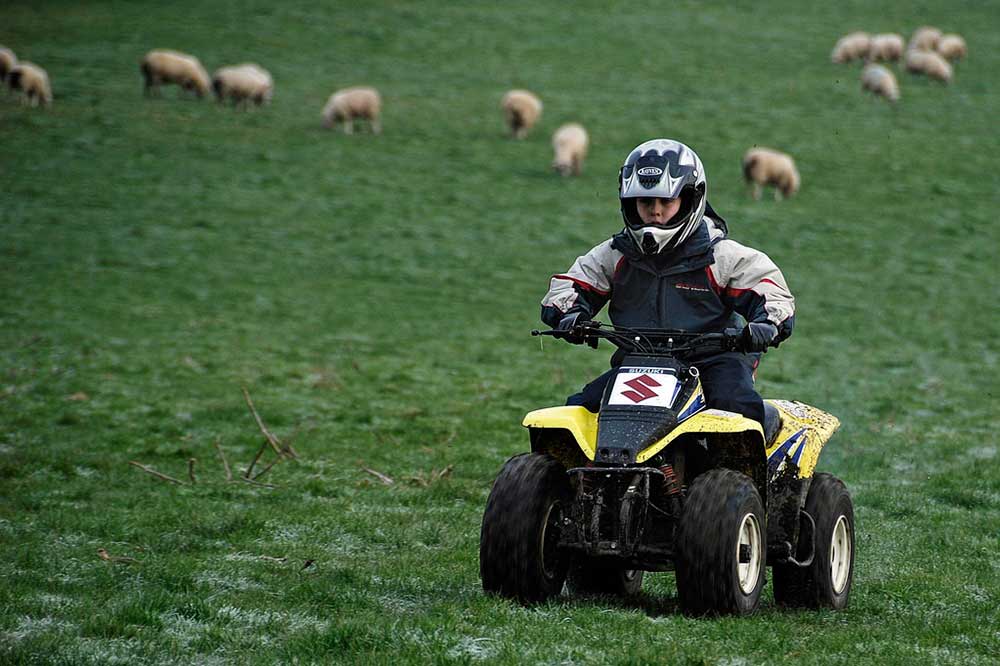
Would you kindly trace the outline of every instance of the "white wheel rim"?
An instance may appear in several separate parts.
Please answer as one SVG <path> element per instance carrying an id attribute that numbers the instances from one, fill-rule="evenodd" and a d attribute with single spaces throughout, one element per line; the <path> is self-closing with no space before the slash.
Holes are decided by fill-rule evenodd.
<path id="1" fill-rule="evenodd" d="M 743 518 L 741 522 L 738 541 L 736 549 L 736 558 L 740 589 L 745 595 L 753 592 L 757 585 L 760 574 L 760 568 L 762 553 L 760 527 L 754 514 L 748 513 Z M 741 562 L 740 551 L 749 552 L 748 562 Z"/>
<path id="2" fill-rule="evenodd" d="M 851 562 L 852 546 L 848 521 L 846 515 L 840 515 L 834 527 L 831 540 L 829 557 L 831 573 L 831 584 L 833 592 L 839 595 L 844 591 L 849 578 Z"/>

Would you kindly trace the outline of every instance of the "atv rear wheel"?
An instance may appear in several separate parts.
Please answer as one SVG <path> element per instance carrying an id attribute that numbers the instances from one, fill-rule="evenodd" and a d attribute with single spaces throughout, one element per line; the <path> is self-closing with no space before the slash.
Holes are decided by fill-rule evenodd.
<path id="1" fill-rule="evenodd" d="M 573 562 L 568 572 L 567 586 L 572 593 L 579 594 L 586 594 L 609 595 L 628 597 L 637 595 L 641 590 L 644 574 L 643 570 L 628 569 L 608 564 L 601 564 L 581 558 Z"/>
<path id="2" fill-rule="evenodd" d="M 765 577 L 765 515 L 759 493 L 751 479 L 745 475 L 728 469 L 715 469 L 698 476 L 691 485 L 677 531 L 675 565 L 680 607 L 688 615 L 719 614 L 749 614 L 757 609 Z"/>
<path id="3" fill-rule="evenodd" d="M 571 501 L 569 481 L 564 467 L 548 455 L 529 453 L 515 456 L 508 460 L 496 478 L 486 506 L 481 530 L 480 553 L 480 572 L 484 590 L 528 604 L 539 603 L 560 593 L 566 578 L 569 560 L 568 554 L 558 548 L 563 511 Z"/>
<path id="4" fill-rule="evenodd" d="M 783 606 L 843 609 L 847 605 L 853 574 L 855 533 L 853 507 L 850 495 L 842 481 L 827 473 L 817 473 L 812 480 L 804 508 L 815 521 L 815 553 L 811 566 L 801 567 L 789 564 L 778 564 L 773 567 L 773 589 L 775 602 Z"/>

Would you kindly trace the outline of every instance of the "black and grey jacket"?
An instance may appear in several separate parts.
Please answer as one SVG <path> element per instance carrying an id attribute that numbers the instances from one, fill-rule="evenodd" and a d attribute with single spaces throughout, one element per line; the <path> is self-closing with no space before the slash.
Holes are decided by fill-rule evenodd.
<path id="1" fill-rule="evenodd" d="M 552 276 L 549 290 L 542 301 L 542 320 L 554 328 L 565 314 L 580 312 L 587 319 L 594 318 L 606 303 L 609 317 L 616 326 L 679 329 L 695 332 L 719 331 L 737 324 L 736 313 L 750 322 L 770 322 L 778 328 L 777 343 L 790 336 L 794 323 L 794 300 L 778 267 L 763 253 L 726 238 L 726 224 L 706 216 L 699 227 L 678 249 L 656 255 L 643 255 L 624 230 L 577 259 L 568 272 Z"/>

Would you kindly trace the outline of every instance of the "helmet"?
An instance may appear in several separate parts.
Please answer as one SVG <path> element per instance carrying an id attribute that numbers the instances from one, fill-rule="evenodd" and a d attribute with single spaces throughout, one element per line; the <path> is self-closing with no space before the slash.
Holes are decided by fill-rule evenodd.
<path id="1" fill-rule="evenodd" d="M 669 139 L 656 139 L 642 143 L 630 152 L 619 173 L 619 190 L 622 215 L 627 229 L 643 254 L 654 254 L 678 246 L 696 229 L 702 220 L 706 204 L 706 180 L 702 163 L 697 154 L 685 144 Z M 640 197 L 681 198 L 681 206 L 678 212 L 663 225 L 646 225 L 639 216 L 635 200 Z"/>

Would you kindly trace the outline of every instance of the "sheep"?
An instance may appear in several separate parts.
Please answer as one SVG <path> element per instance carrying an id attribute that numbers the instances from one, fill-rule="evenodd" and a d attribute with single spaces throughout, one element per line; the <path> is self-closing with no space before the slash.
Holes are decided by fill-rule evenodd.
<path id="1" fill-rule="evenodd" d="M 942 36 L 942 31 L 937 28 L 928 26 L 923 26 L 914 31 L 907 47 L 908 50 L 934 50 Z"/>
<path id="2" fill-rule="evenodd" d="M 868 33 L 857 31 L 841 37 L 837 42 L 831 54 L 831 61 L 838 64 L 850 62 L 856 59 L 862 59 L 867 56 L 870 48 L 871 39 Z"/>
<path id="3" fill-rule="evenodd" d="M 350 135 L 353 131 L 353 124 L 356 119 L 363 119 L 369 122 L 372 133 L 377 134 L 381 132 L 380 118 L 382 103 L 381 96 L 375 88 L 364 86 L 358 86 L 341 89 L 331 95 L 322 112 L 323 124 L 325 128 L 333 128 L 336 123 L 343 123 L 344 132 Z"/>
<path id="4" fill-rule="evenodd" d="M 584 127 L 577 123 L 567 123 L 557 129 L 552 138 L 552 143 L 555 155 L 552 167 L 563 176 L 579 175 L 589 146 L 589 137 Z"/>
<path id="5" fill-rule="evenodd" d="M 904 49 L 904 41 L 901 35 L 894 33 L 884 33 L 872 36 L 868 57 L 869 61 L 897 61 L 902 57 Z"/>
<path id="6" fill-rule="evenodd" d="M 905 65 L 907 70 L 912 73 L 924 74 L 931 78 L 946 84 L 950 83 L 953 75 L 953 70 L 950 64 L 940 55 L 936 51 L 908 50 L 905 56 Z"/>
<path id="7" fill-rule="evenodd" d="M 0 84 L 5 83 L 8 75 L 17 63 L 17 57 L 11 49 L 1 46 L 0 47 Z"/>
<path id="8" fill-rule="evenodd" d="M 251 101 L 258 105 L 269 103 L 273 94 L 273 79 L 268 71 L 255 64 L 249 63 L 241 65 L 219 68 L 212 76 L 212 88 L 221 104 L 227 97 L 233 101 L 234 106 L 242 103 L 244 107 Z"/>
<path id="9" fill-rule="evenodd" d="M 193 91 L 199 99 L 209 93 L 210 83 L 207 72 L 196 57 L 175 51 L 169 50 L 152 50 L 145 55 L 140 64 L 140 68 L 144 78 L 144 91 L 147 95 L 159 92 L 160 84 L 175 84 L 180 86 L 183 91 Z"/>
<path id="10" fill-rule="evenodd" d="M 868 90 L 876 94 L 885 97 L 889 102 L 894 103 L 898 101 L 900 96 L 899 86 L 895 75 L 888 69 L 882 65 L 870 64 L 863 69 L 861 77 L 862 85 L 862 90 Z"/>
<path id="11" fill-rule="evenodd" d="M 12 90 L 21 90 L 25 95 L 22 101 L 36 107 L 40 101 L 47 106 L 51 105 L 53 97 L 48 76 L 44 69 L 27 61 L 22 61 L 13 67 L 8 76 L 8 84 Z"/>
<path id="12" fill-rule="evenodd" d="M 763 186 L 772 185 L 776 187 L 775 194 L 775 200 L 779 200 L 783 196 L 787 198 L 795 194 L 800 186 L 800 176 L 791 156 L 775 150 L 761 147 L 749 149 L 744 156 L 742 162 L 744 177 L 747 183 L 753 183 L 753 198 L 759 201 Z"/>
<path id="13" fill-rule="evenodd" d="M 523 139 L 531 128 L 536 124 L 541 115 L 543 108 L 543 104 L 537 96 L 526 90 L 519 90 L 515 89 L 507 92 L 500 101 L 507 125 L 511 132 L 512 137 L 516 139 Z"/>
<path id="14" fill-rule="evenodd" d="M 937 45 L 937 52 L 947 60 L 956 61 L 961 59 L 967 56 L 967 48 L 965 40 L 959 35 L 955 34 L 946 34 L 941 37 Z"/>

